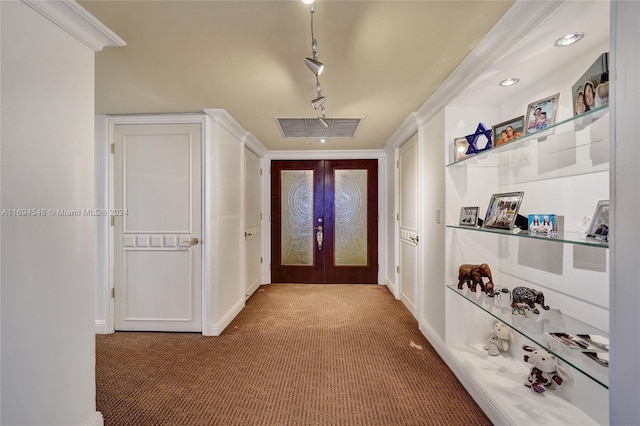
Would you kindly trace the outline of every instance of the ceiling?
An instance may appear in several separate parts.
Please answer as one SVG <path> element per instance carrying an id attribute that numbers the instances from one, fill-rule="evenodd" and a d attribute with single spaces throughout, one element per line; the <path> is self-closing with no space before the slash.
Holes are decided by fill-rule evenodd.
<path id="1" fill-rule="evenodd" d="M 317 138 L 283 138 L 276 118 L 312 118 L 318 115 L 309 101 L 316 97 L 316 79 L 301 59 L 311 56 L 311 13 L 302 0 L 218 1 L 133 1 L 111 0 L 106 1 L 78 1 L 82 6 L 128 43 L 126 47 L 105 48 L 96 55 L 96 114 L 191 113 L 210 108 L 224 109 L 247 131 L 254 135 L 268 150 L 381 149 L 408 116 L 419 108 L 512 5 L 512 0 L 486 1 L 370 1 L 316 0 L 313 29 L 320 59 L 326 66 L 320 77 L 327 118 L 360 118 L 361 122 L 354 138 L 332 138 L 323 143 Z"/>

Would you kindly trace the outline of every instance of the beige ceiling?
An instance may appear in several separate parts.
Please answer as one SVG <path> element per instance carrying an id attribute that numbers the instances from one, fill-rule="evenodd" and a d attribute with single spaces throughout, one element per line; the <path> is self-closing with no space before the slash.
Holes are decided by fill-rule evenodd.
<path id="1" fill-rule="evenodd" d="M 199 112 L 208 108 L 223 108 L 247 131 L 252 133 L 268 150 L 342 149 L 381 149 L 410 113 L 416 111 L 509 8 L 514 1 L 359 1 L 317 0 L 314 18 L 314 31 L 318 44 L 319 60 L 327 65 L 321 77 L 327 118 L 363 118 L 355 138 L 331 139 L 323 144 L 316 140 L 283 138 L 275 119 L 279 117 L 317 117 L 310 100 L 315 97 L 315 77 L 301 59 L 311 55 L 310 8 L 299 0 L 279 1 L 131 1 L 113 0 L 109 1 L 79 1 L 81 5 L 127 42 L 127 46 L 102 50 L 96 56 L 96 114 L 176 113 Z"/>

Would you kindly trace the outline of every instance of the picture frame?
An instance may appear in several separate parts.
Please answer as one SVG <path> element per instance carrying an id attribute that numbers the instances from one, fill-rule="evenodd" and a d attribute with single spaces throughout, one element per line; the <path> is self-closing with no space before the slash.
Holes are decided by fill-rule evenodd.
<path id="1" fill-rule="evenodd" d="M 609 101 L 609 53 L 605 52 L 599 56 L 596 60 L 576 82 L 572 87 L 572 102 L 574 117 L 588 112 L 594 109 L 608 105 Z"/>
<path id="2" fill-rule="evenodd" d="M 531 235 L 547 236 L 551 236 L 557 234 L 557 225 L 556 218 L 555 214 L 543 214 L 538 213 L 534 214 L 528 214 L 528 228 Z"/>
<path id="3" fill-rule="evenodd" d="M 478 222 L 478 217 L 479 207 L 461 207 L 459 222 L 459 226 L 469 226 L 476 227 Z"/>
<path id="4" fill-rule="evenodd" d="M 494 146 L 498 146 L 516 139 L 523 136 L 525 127 L 524 119 L 524 115 L 522 115 L 492 126 L 492 139 L 494 142 Z"/>
<path id="5" fill-rule="evenodd" d="M 527 107 L 525 131 L 528 134 L 534 133 L 545 129 L 555 124 L 559 99 L 559 92 L 553 95 L 531 103 Z"/>
<path id="6" fill-rule="evenodd" d="M 492 228 L 503 229 L 511 231 L 513 229 L 524 194 L 524 192 L 511 192 L 507 193 L 492 194 L 483 225 L 484 228 Z"/>
<path id="7" fill-rule="evenodd" d="M 454 162 L 458 162 L 463 160 L 472 156 L 467 154 L 467 151 L 469 147 L 469 144 L 465 136 L 461 136 L 463 137 L 458 137 L 454 139 L 453 147 L 454 149 Z"/>
<path id="8" fill-rule="evenodd" d="M 587 235 L 588 239 L 605 242 L 609 242 L 609 214 L 610 204 L 609 200 L 599 200 L 596 209 L 591 221 Z"/>

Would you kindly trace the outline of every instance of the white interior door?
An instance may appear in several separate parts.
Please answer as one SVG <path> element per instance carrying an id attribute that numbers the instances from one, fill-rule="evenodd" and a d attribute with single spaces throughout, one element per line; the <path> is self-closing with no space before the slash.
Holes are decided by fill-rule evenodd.
<path id="1" fill-rule="evenodd" d="M 418 187 L 417 183 L 418 169 L 418 155 L 417 134 L 400 147 L 399 173 L 400 215 L 399 225 L 400 231 L 400 272 L 399 276 L 400 284 L 400 298 L 413 315 L 417 316 L 416 305 L 418 270 Z"/>
<path id="2" fill-rule="evenodd" d="M 249 150 L 245 148 L 245 251 L 246 255 L 245 262 L 246 295 L 249 296 L 261 285 L 261 265 L 262 261 L 261 252 L 261 221 L 262 217 L 261 208 L 261 176 L 260 159 L 253 153 Z"/>
<path id="3" fill-rule="evenodd" d="M 197 124 L 165 124 L 143 125 L 115 125 L 114 138 L 114 197 L 115 213 L 122 211 L 123 215 L 115 217 L 114 243 L 115 289 L 115 330 L 180 331 L 201 331 L 201 221 L 201 126 Z"/>

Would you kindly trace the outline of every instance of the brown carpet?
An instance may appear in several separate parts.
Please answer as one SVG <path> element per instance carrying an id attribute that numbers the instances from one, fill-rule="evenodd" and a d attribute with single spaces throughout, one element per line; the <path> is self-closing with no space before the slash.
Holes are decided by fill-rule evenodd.
<path id="1" fill-rule="evenodd" d="M 418 330 L 416 322 L 400 301 L 394 299 L 386 287 L 374 285 L 319 285 L 273 284 L 259 288 L 241 312 L 219 337 L 204 337 L 198 334 L 122 332 L 97 336 L 97 408 L 104 416 L 106 426 L 128 425 L 490 425 L 489 421 Z"/>

